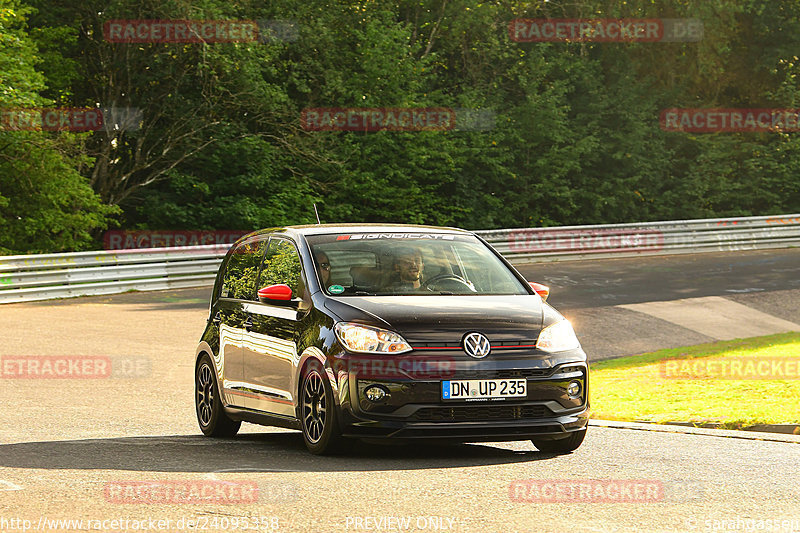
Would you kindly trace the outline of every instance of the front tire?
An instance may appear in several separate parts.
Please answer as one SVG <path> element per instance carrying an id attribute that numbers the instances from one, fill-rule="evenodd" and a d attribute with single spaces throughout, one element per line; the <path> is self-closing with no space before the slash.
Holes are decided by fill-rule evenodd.
<path id="1" fill-rule="evenodd" d="M 222 403 L 213 363 L 208 355 L 204 354 L 200 359 L 196 367 L 195 382 L 195 398 L 196 412 L 199 426 L 204 435 L 212 437 L 234 437 L 241 426 L 241 422 L 232 420 L 225 412 Z"/>
<path id="2" fill-rule="evenodd" d="M 342 451 L 344 440 L 339 429 L 337 409 L 334 400 L 332 391 L 325 372 L 321 364 L 313 360 L 306 368 L 303 374 L 300 393 L 301 406 L 300 404 L 302 431 L 305 444 L 310 452 L 317 455 L 333 454 Z"/>
<path id="3" fill-rule="evenodd" d="M 537 449 L 543 452 L 549 453 L 564 454 L 570 453 L 580 447 L 585 437 L 587 429 L 585 429 L 572 433 L 569 437 L 557 440 L 541 440 L 537 439 L 531 441 Z"/>

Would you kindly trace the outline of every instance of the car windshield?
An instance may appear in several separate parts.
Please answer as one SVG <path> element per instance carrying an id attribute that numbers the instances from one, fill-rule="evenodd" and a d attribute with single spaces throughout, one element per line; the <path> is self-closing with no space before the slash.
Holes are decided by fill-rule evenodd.
<path id="1" fill-rule="evenodd" d="M 446 295 L 483 294 L 488 295 L 529 294 L 524 285 L 488 247 L 474 236 L 438 233 L 344 233 L 307 237 L 314 259 L 318 279 L 327 294 L 344 296 L 359 295 L 419 295 L 442 294 Z"/>

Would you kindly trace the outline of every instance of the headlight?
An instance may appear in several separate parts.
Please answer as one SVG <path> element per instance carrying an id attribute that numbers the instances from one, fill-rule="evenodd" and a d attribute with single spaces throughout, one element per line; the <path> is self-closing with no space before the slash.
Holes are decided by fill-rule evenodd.
<path id="1" fill-rule="evenodd" d="M 565 319 L 544 328 L 541 332 L 537 341 L 536 348 L 548 352 L 557 352 L 580 348 L 580 344 L 569 321 Z"/>
<path id="2" fill-rule="evenodd" d="M 349 351 L 361 353 L 387 353 L 398 354 L 412 350 L 411 346 L 397 333 L 379 328 L 352 323 L 341 322 L 336 324 L 334 329 L 339 340 Z"/>

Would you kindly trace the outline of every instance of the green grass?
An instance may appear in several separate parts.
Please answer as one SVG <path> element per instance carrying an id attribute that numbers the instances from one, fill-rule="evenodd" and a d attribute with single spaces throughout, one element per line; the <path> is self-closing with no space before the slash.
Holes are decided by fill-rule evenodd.
<path id="1" fill-rule="evenodd" d="M 769 379 L 675 379 L 662 377 L 663 360 L 713 357 L 715 359 L 740 358 L 792 358 L 800 361 L 800 332 L 718 342 L 681 348 L 662 350 L 641 355 L 591 363 L 590 396 L 593 418 L 599 419 L 664 423 L 673 422 L 691 422 L 697 424 L 719 424 L 725 428 L 740 428 L 760 424 L 800 424 L 800 379 L 773 380 Z"/>

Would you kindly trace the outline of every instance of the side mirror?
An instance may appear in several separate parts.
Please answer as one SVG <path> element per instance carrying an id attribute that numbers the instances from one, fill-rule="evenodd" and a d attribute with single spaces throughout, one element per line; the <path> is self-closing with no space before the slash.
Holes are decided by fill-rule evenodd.
<path id="1" fill-rule="evenodd" d="M 279 303 L 290 302 L 292 299 L 292 290 L 287 284 L 275 284 L 262 288 L 258 290 L 258 298 L 261 303 Z"/>
<path id="2" fill-rule="evenodd" d="M 543 301 L 546 301 L 549 295 L 549 287 L 545 285 L 539 283 L 533 282 L 529 282 L 529 284 L 534 291 L 541 297 Z"/>

